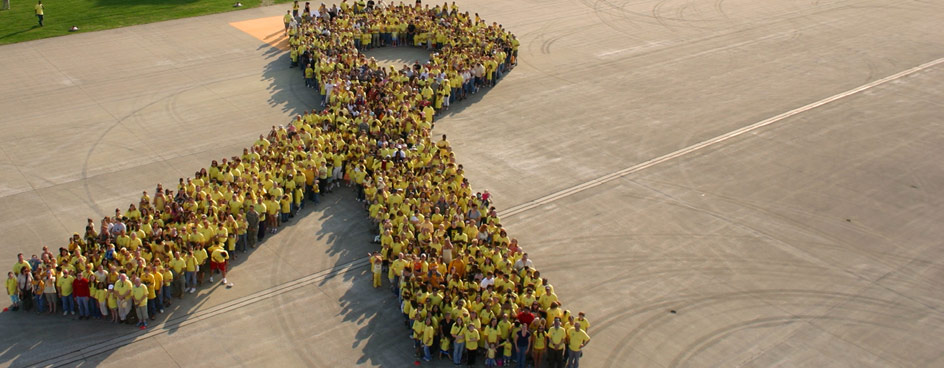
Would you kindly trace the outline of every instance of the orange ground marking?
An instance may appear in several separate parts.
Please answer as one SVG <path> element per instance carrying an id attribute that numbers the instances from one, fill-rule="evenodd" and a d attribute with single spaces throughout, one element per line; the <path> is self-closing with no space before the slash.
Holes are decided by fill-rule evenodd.
<path id="1" fill-rule="evenodd" d="M 228 23 L 232 26 L 272 46 L 282 50 L 289 50 L 288 36 L 284 36 L 284 29 L 283 16 L 272 16 L 236 22 Z"/>

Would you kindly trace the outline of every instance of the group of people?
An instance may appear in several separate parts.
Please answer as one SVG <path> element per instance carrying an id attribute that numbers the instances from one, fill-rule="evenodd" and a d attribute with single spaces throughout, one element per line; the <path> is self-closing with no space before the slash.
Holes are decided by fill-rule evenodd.
<path id="1" fill-rule="evenodd" d="M 338 145 L 347 157 L 337 162 L 335 175 L 351 182 L 376 227 L 379 249 L 369 254 L 373 287 L 380 288 L 385 278 L 399 299 L 406 326 L 410 329 L 418 357 L 429 362 L 434 352 L 456 363 L 474 365 L 483 357 L 486 367 L 509 364 L 557 367 L 577 367 L 587 342 L 590 324 L 583 313 L 572 313 L 561 305 L 550 282 L 542 276 L 517 242 L 506 234 L 488 191 L 474 192 L 455 158 L 446 136 L 434 140 L 431 133 L 435 116 L 449 105 L 496 83 L 515 66 L 519 42 L 498 23 L 486 24 L 479 16 L 459 11 L 456 5 L 389 4 L 358 1 L 349 5 L 346 0 L 330 8 L 296 4 L 286 15 L 286 32 L 290 37 L 292 66 L 301 66 L 307 85 L 320 91 L 323 109 L 297 118 L 297 129 L 317 131 L 319 136 L 339 131 L 344 142 Z M 383 46 L 414 46 L 431 50 L 430 61 L 400 67 L 383 67 L 360 51 Z"/>
<path id="2" fill-rule="evenodd" d="M 181 178 L 173 190 L 159 184 L 153 193 L 143 192 L 139 202 L 102 219 L 99 226 L 90 218 L 83 235 L 75 233 L 56 255 L 47 249 L 27 260 L 21 254 L 6 283 L 14 308 L 64 314 L 122 322 L 135 319 L 142 328 L 175 299 L 183 297 L 219 273 L 225 286 L 229 259 L 256 246 L 267 234 L 275 233 L 307 203 L 317 203 L 320 195 L 346 183 L 354 187 L 377 231 L 378 250 L 370 255 L 373 286 L 382 287 L 384 277 L 397 297 L 418 353 L 427 362 L 435 351 L 456 363 L 474 365 L 480 356 L 488 367 L 507 364 L 578 367 L 590 325 L 584 314 L 565 310 L 548 279 L 542 276 L 517 241 L 507 236 L 488 191 L 473 191 L 445 136 L 435 140 L 431 133 L 435 115 L 456 101 L 497 83 L 516 63 L 518 40 L 501 26 L 459 11 L 455 5 L 389 4 L 358 1 L 352 5 L 345 0 L 338 5 L 301 10 L 297 2 L 286 18 L 293 64 L 301 66 L 306 81 L 321 94 L 322 108 L 301 114 L 286 126 L 274 126 L 239 155 L 216 161 L 190 178 Z M 419 46 L 433 51 L 428 62 L 398 67 L 383 67 L 360 51 L 379 46 Z"/>
<path id="3" fill-rule="evenodd" d="M 345 154 L 339 149 L 325 144 L 341 141 L 339 132 L 299 131 L 297 125 L 274 127 L 240 155 L 213 161 L 209 169 L 201 169 L 191 178 L 180 178 L 174 190 L 158 184 L 153 193 L 143 192 L 138 203 L 129 205 L 128 210 L 115 209 L 114 216 L 105 216 L 98 225 L 89 217 L 84 234 L 74 233 L 55 254 L 46 246 L 28 259 L 21 253 L 6 281 L 7 291 L 11 298 L 13 311 L 34 310 L 38 313 L 59 313 L 79 319 L 103 319 L 117 323 L 135 323 L 143 329 L 177 299 L 196 292 L 199 287 L 214 286 L 214 278 L 219 275 L 223 287 L 234 287 L 227 279 L 229 260 L 256 247 L 268 234 L 274 234 L 308 203 L 319 203 L 319 194 L 340 185 L 338 173 Z"/>

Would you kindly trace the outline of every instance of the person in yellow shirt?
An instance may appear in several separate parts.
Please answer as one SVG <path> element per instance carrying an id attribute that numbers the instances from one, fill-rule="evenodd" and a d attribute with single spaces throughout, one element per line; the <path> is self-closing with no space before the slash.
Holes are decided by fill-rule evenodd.
<path id="1" fill-rule="evenodd" d="M 45 26 L 44 25 L 44 5 L 43 5 L 41 0 L 34 6 L 35 13 L 38 19 L 38 25 L 41 27 Z"/>
<path id="2" fill-rule="evenodd" d="M 211 258 L 211 279 L 211 283 L 213 279 L 213 271 L 217 270 L 221 273 L 222 277 L 222 283 L 227 287 L 231 287 L 234 285 L 228 282 L 226 275 L 227 275 L 227 265 L 229 257 L 229 253 L 225 250 L 220 247 L 218 247 L 212 251 Z"/>
<path id="3" fill-rule="evenodd" d="M 489 344 L 493 344 L 497 345 L 499 341 L 500 334 L 500 330 L 498 326 L 498 321 L 496 317 L 491 317 L 487 325 L 484 330 L 484 338 L 485 342 Z M 483 314 L 487 312 L 486 310 L 483 310 Z"/>
<path id="4" fill-rule="evenodd" d="M 10 296 L 12 304 L 11 309 L 13 311 L 17 311 L 19 308 L 19 294 L 17 288 L 17 279 L 14 272 L 8 272 L 8 278 L 6 281 L 6 288 L 9 296 Z"/>
<path id="5" fill-rule="evenodd" d="M 433 344 L 435 335 L 435 330 L 433 326 L 432 317 L 428 316 L 425 321 L 423 335 L 422 340 L 424 355 L 423 359 L 428 362 L 431 361 L 431 353 L 430 349 Z"/>
<path id="6" fill-rule="evenodd" d="M 155 284 L 156 282 L 154 275 L 154 266 L 151 266 L 139 277 L 147 289 L 146 304 L 147 309 L 150 320 L 154 320 L 156 318 L 157 306 L 157 289 Z"/>
<path id="7" fill-rule="evenodd" d="M 197 283 L 202 284 L 206 274 L 209 273 L 208 267 L 206 267 L 206 261 L 209 257 L 207 249 L 202 246 L 197 245 L 193 253 L 196 261 L 196 265 Z"/>
<path id="8" fill-rule="evenodd" d="M 281 223 L 287 223 L 289 219 L 291 212 L 291 208 L 293 200 L 290 194 L 284 194 L 279 202 L 281 213 L 280 211 L 281 219 Z"/>
<path id="9" fill-rule="evenodd" d="M 107 306 L 111 316 L 110 322 L 117 323 L 119 322 L 118 313 L 118 304 L 117 293 L 114 289 L 114 284 L 110 284 L 112 285 L 108 285 L 108 289 L 106 294 L 107 302 Z"/>
<path id="10" fill-rule="evenodd" d="M 568 354 L 566 366 L 568 368 L 579 368 L 579 360 L 582 356 L 582 350 L 590 341 L 590 337 L 582 328 L 580 323 L 575 323 L 568 333 Z"/>
<path id="11" fill-rule="evenodd" d="M 567 331 L 562 327 L 560 317 L 554 319 L 553 325 L 547 332 L 549 352 L 548 353 L 548 359 L 552 367 L 559 367 L 563 365 L 564 352 L 567 336 Z"/>
<path id="12" fill-rule="evenodd" d="M 315 75 L 314 69 L 310 63 L 305 66 L 306 67 L 304 71 L 305 79 L 305 83 L 306 87 L 311 88 L 316 88 L 316 85 L 314 79 L 314 73 Z"/>
<path id="13" fill-rule="evenodd" d="M 473 323 L 468 323 L 465 333 L 465 343 L 467 359 L 468 366 L 474 366 L 477 352 L 481 339 L 481 335 L 479 331 Z"/>
<path id="14" fill-rule="evenodd" d="M 169 269 L 172 273 L 171 283 L 173 295 L 175 297 L 180 298 L 187 289 L 185 283 L 185 274 L 187 266 L 187 262 L 183 256 L 182 258 L 180 251 L 174 251 L 174 258 L 168 263 Z"/>
<path id="15" fill-rule="evenodd" d="M 588 333 L 590 325 L 589 321 L 585 318 L 585 313 L 581 311 L 582 312 L 578 312 L 578 316 L 576 320 L 576 324 L 580 324 L 582 330 Z"/>
<path id="16" fill-rule="evenodd" d="M 286 14 L 283 18 L 284 28 L 284 36 L 288 36 L 288 31 L 290 27 L 291 22 L 295 19 L 294 18 L 291 14 L 291 10 L 287 10 Z M 294 67 L 294 62 L 293 65 Z"/>
<path id="17" fill-rule="evenodd" d="M 25 260 L 24 255 L 20 252 L 17 256 L 17 261 L 13 267 L 13 272 L 15 276 L 21 274 L 21 269 L 26 268 L 32 272 L 32 268 L 30 265 L 29 261 Z"/>
<path id="18" fill-rule="evenodd" d="M 374 251 L 370 256 L 369 260 L 371 265 L 371 269 L 373 277 L 373 287 L 378 289 L 381 285 L 381 277 L 383 265 L 383 259 L 380 254 L 381 253 Z"/>
<path id="19" fill-rule="evenodd" d="M 109 316 L 108 302 L 108 290 L 107 285 L 104 281 L 99 281 L 95 283 L 95 289 L 93 297 L 95 300 L 100 313 L 99 317 L 95 317 L 98 319 Z"/>
<path id="20" fill-rule="evenodd" d="M 73 293 L 73 282 L 75 278 L 69 270 L 64 270 L 62 276 L 57 281 L 57 285 L 62 303 L 63 307 L 63 316 L 70 314 L 75 315 L 76 307 L 72 293 Z"/>
<path id="21" fill-rule="evenodd" d="M 130 291 L 131 298 L 137 315 L 138 321 L 137 327 L 144 329 L 147 327 L 148 313 L 147 309 L 148 303 L 148 297 L 149 291 L 147 286 L 143 284 L 141 278 L 135 277 L 133 282 L 134 284 Z"/>
<path id="22" fill-rule="evenodd" d="M 196 290 L 197 282 L 197 278 L 196 276 L 200 263 L 193 250 L 188 250 L 186 255 L 183 259 L 184 263 L 185 284 L 184 288 L 190 293 L 194 293 Z"/>
<path id="23" fill-rule="evenodd" d="M 160 299 L 161 305 L 161 313 L 163 313 L 163 308 L 171 306 L 172 290 L 172 286 L 174 283 L 174 276 L 170 269 L 165 266 L 161 266 L 157 268 L 161 275 L 163 283 L 161 289 Z"/>

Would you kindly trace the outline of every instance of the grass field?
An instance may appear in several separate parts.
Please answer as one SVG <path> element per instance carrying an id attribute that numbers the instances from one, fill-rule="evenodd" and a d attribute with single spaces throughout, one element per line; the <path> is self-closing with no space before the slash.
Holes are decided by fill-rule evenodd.
<path id="1" fill-rule="evenodd" d="M 266 1 L 266 5 L 286 2 L 290 0 L 241 0 L 243 7 L 239 8 L 232 7 L 236 0 L 44 0 L 45 12 L 45 27 L 39 27 L 34 11 L 36 0 L 11 0 L 11 10 L 0 11 L 0 44 L 7 44 L 69 34 L 68 29 L 74 25 L 79 27 L 79 32 L 87 32 L 174 19 L 196 16 L 255 7 Z"/>

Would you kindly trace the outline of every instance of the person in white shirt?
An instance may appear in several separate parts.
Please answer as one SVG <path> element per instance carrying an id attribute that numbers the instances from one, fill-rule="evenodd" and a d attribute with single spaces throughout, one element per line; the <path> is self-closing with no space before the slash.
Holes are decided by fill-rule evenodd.
<path id="1" fill-rule="evenodd" d="M 514 267 L 515 271 L 519 271 L 525 267 L 532 268 L 533 268 L 533 263 L 528 257 L 528 253 L 523 253 L 522 258 L 515 262 Z"/>

